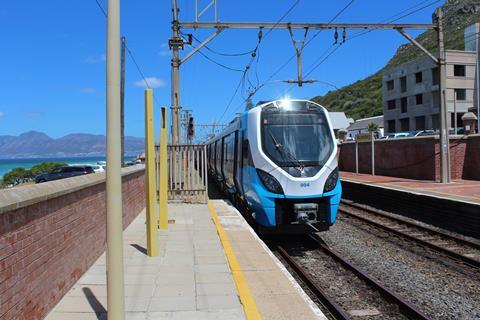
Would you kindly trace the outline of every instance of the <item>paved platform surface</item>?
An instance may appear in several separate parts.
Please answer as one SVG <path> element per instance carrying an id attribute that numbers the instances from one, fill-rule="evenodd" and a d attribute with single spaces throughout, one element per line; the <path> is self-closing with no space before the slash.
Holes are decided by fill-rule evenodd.
<path id="1" fill-rule="evenodd" d="M 263 319 L 324 319 L 323 315 L 278 261 L 256 236 L 236 210 L 226 202 L 218 200 L 209 204 L 218 214 L 218 220 L 225 230 L 233 255 L 237 257 L 240 268 L 232 272 L 230 264 L 219 236 L 208 205 L 176 204 L 169 204 L 169 218 L 176 222 L 169 225 L 169 230 L 160 234 L 160 244 L 161 252 L 159 257 L 150 257 L 146 256 L 145 212 L 141 213 L 124 232 L 126 319 L 245 319 L 247 310 L 252 308 L 252 303 L 246 307 L 240 291 L 249 290 L 256 308 Z M 66 295 L 47 317 L 48 320 L 74 320 L 107 319 L 106 306 L 106 267 L 104 254 L 96 262 Z M 233 275 L 239 272 L 244 275 L 245 283 L 239 283 Z"/>
<path id="2" fill-rule="evenodd" d="M 343 171 L 339 173 L 342 180 L 386 187 L 438 197 L 454 200 L 480 204 L 480 181 L 466 180 L 454 180 L 450 183 L 444 184 L 432 181 L 417 180 L 393 177 L 381 176 L 374 176 L 366 174 L 358 174 L 350 172 L 345 172 Z"/>

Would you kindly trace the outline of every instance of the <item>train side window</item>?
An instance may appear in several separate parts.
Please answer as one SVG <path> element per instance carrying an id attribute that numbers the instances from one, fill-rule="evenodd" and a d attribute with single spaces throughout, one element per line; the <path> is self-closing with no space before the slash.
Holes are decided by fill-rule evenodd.
<path id="1" fill-rule="evenodd" d="M 242 150 L 243 166 L 244 166 L 248 165 L 253 166 L 253 160 L 250 152 L 249 143 L 248 139 L 244 139 L 243 142 L 242 146 Z"/>

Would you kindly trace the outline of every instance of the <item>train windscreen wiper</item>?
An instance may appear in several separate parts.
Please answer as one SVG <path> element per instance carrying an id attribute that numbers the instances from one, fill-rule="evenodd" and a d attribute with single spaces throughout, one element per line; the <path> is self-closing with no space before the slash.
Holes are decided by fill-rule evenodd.
<path id="1" fill-rule="evenodd" d="M 284 155 L 288 155 L 291 161 L 292 159 L 295 164 L 296 162 L 296 167 L 299 171 L 303 171 L 304 167 L 302 163 L 296 158 L 288 148 L 279 143 L 278 142 L 269 128 L 267 126 L 267 130 L 274 143 L 275 147 L 275 149 L 279 151 L 281 155 L 283 160 L 285 161 L 285 159 Z"/>

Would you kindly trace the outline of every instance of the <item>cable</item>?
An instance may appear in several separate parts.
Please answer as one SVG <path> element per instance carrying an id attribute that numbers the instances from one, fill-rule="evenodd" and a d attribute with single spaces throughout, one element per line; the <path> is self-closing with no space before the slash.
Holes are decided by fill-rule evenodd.
<path id="1" fill-rule="evenodd" d="M 96 3 L 99 8 L 102 12 L 105 17 L 107 17 L 107 13 L 102 6 L 99 1 L 100 0 L 95 0 Z"/>
<path id="2" fill-rule="evenodd" d="M 382 20 L 382 22 L 388 21 L 388 23 L 391 23 L 413 14 L 430 6 L 440 1 L 441 0 L 437 0 L 428 4 L 409 13 L 401 15 L 403 13 L 411 10 L 429 1 L 431 1 L 427 0 L 420 3 L 414 6 L 400 12 L 386 19 Z M 307 73 L 304 77 L 307 77 L 321 65 L 340 47 L 341 43 L 330 53 L 317 64 L 309 71 Z M 345 39 L 344 43 L 349 40 L 362 36 L 373 31 L 373 29 L 369 30 L 360 32 L 349 38 Z M 283 94 L 284 95 L 293 89 L 293 85 L 292 85 L 284 91 Z M 401 16 L 393 20 L 389 20 L 393 17 L 397 17 L 399 14 Z"/>
<path id="3" fill-rule="evenodd" d="M 245 52 L 235 53 L 230 53 L 220 52 L 206 45 L 204 45 L 205 49 L 206 49 L 214 54 L 222 56 L 233 57 L 243 56 L 252 54 L 255 49 L 250 50 Z M 300 0 L 296 0 L 292 5 L 283 15 L 279 20 L 273 27 L 268 30 L 264 37 L 265 38 L 281 20 L 282 20 L 299 4 Z M 192 38 L 199 43 L 201 43 L 201 41 L 193 35 L 192 34 Z"/>
<path id="4" fill-rule="evenodd" d="M 299 4 L 300 0 L 296 0 L 289 8 L 277 21 L 266 33 L 264 37 L 265 39 L 273 30 L 288 14 Z"/>
<path id="5" fill-rule="evenodd" d="M 144 75 L 143 71 L 142 70 L 136 60 L 130 48 L 126 45 L 125 46 L 125 47 L 137 70 L 145 84 L 148 89 L 152 89 L 151 85 L 150 84 Z M 105 10 L 99 2 L 99 0 L 95 0 L 96 3 L 99 8 L 105 17 L 106 19 L 108 16 Z M 155 101 L 158 105 L 161 105 L 157 99 L 155 95 L 153 96 Z"/>
<path id="6" fill-rule="evenodd" d="M 394 19 L 393 18 L 403 13 L 411 10 L 419 6 L 420 5 L 422 5 L 431 0 L 425 0 L 427 1 L 422 1 L 422 2 L 409 8 L 402 11 L 401 12 L 394 15 L 381 21 L 380 23 L 392 23 L 411 15 L 412 15 L 437 3 L 441 1 L 440 0 L 436 0 L 422 7 L 411 12 Z M 369 29 L 371 30 L 362 31 L 355 34 L 348 39 L 351 40 L 364 35 L 370 33 L 374 31 L 374 29 Z"/>
<path id="7" fill-rule="evenodd" d="M 251 85 L 250 79 L 247 79 L 247 75 L 248 72 L 252 63 L 255 59 L 256 54 L 261 42 L 274 28 L 277 25 L 299 4 L 300 0 L 296 0 L 289 8 L 277 21 L 275 25 L 270 28 L 264 36 L 261 35 L 262 31 L 260 29 L 259 36 L 259 40 L 255 48 L 251 53 L 252 57 L 249 62 L 245 68 L 244 72 L 230 100 L 220 118 L 219 121 L 221 121 L 233 102 L 233 100 L 237 94 L 240 87 L 244 88 L 246 78 Z M 248 100 L 251 96 L 250 92 L 248 96 L 244 101 Z M 257 60 L 258 62 L 258 57 Z"/>
<path id="8" fill-rule="evenodd" d="M 234 113 L 249 99 L 254 95 L 270 81 L 274 77 L 290 63 L 296 56 L 296 54 L 294 54 L 283 64 L 274 72 L 261 84 L 256 87 L 252 92 L 250 92 L 246 99 L 245 99 L 234 109 Z M 352 5 L 355 0 L 350 0 L 343 8 L 328 21 L 327 25 L 330 24 Z M 316 33 L 305 43 L 304 48 L 312 42 L 323 30 L 320 30 Z M 293 6 L 287 11 L 287 15 L 291 11 L 296 4 L 298 4 L 298 1 L 293 4 Z M 275 25 L 276 26 L 286 15 L 285 13 L 280 20 L 279 19 Z M 270 33 L 273 27 L 266 33 Z"/>
<path id="9" fill-rule="evenodd" d="M 220 63 L 214 60 L 205 54 L 200 50 L 196 51 L 201 54 L 204 58 L 217 65 L 225 69 L 232 71 L 239 72 L 243 72 L 243 70 L 230 67 Z"/>
<path id="10" fill-rule="evenodd" d="M 221 56 L 234 57 L 243 56 L 248 55 L 252 53 L 254 49 L 245 52 L 237 53 L 226 53 L 220 52 L 211 48 L 206 45 L 204 45 L 204 48 L 213 53 Z M 192 34 L 192 38 L 199 43 L 203 42 L 201 41 L 196 37 Z"/>

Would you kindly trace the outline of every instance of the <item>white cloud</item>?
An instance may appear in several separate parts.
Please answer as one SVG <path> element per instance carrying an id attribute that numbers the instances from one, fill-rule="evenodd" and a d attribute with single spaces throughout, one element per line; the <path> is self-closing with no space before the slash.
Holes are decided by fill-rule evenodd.
<path id="1" fill-rule="evenodd" d="M 0 118 L 4 116 L 4 112 L 0 112 Z"/>
<path id="2" fill-rule="evenodd" d="M 156 77 L 147 77 L 145 80 L 151 88 L 161 87 L 165 86 L 165 81 Z M 148 87 L 143 79 L 141 79 L 139 80 L 134 82 L 134 86 L 146 88 Z"/>
<path id="3" fill-rule="evenodd" d="M 170 52 L 169 48 L 168 43 L 162 43 L 161 46 L 162 49 L 159 53 L 160 56 L 166 56 L 170 54 Z"/>
<path id="4" fill-rule="evenodd" d="M 84 61 L 84 63 L 93 64 L 101 63 L 106 61 L 106 54 L 100 54 L 102 55 L 88 56 Z"/>
<path id="5" fill-rule="evenodd" d="M 84 87 L 86 88 L 81 88 L 80 91 L 81 93 L 88 94 L 92 94 L 96 92 L 97 91 L 93 88 L 89 87 Z"/>
<path id="6" fill-rule="evenodd" d="M 168 56 L 170 53 L 171 52 L 167 50 L 163 50 L 159 52 L 159 55 L 162 56 Z"/>

